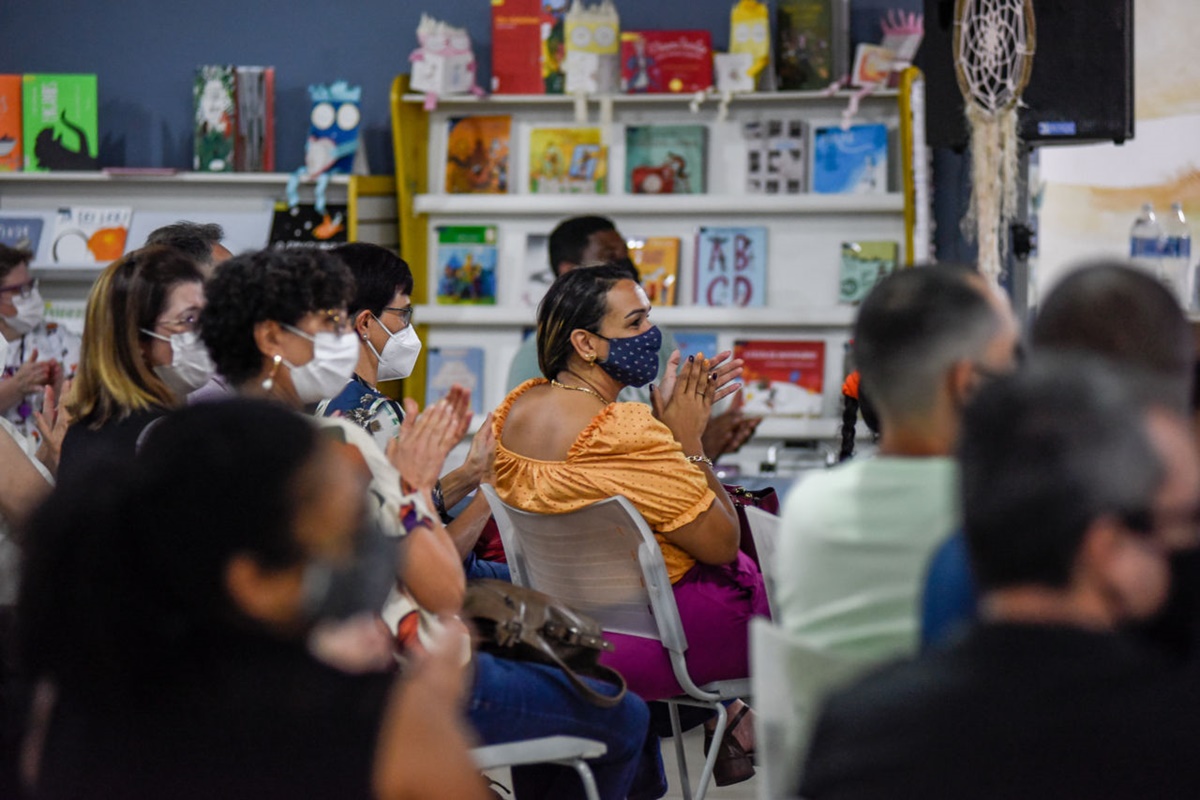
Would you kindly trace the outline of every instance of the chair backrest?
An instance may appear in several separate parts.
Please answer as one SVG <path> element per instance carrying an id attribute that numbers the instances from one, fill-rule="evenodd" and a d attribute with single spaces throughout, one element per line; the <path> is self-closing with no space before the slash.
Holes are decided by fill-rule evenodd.
<path id="1" fill-rule="evenodd" d="M 557 515 L 536 514 L 514 508 L 501 501 L 490 484 L 480 486 L 496 519 L 514 582 L 542 591 L 595 618 L 606 631 L 662 640 L 663 646 L 681 658 L 687 645 L 660 547 L 642 516 L 624 496 L 609 498 L 573 512 Z"/>
<path id="2" fill-rule="evenodd" d="M 777 605 L 776 588 L 777 564 L 777 553 L 781 520 L 779 516 L 753 506 L 746 506 L 744 510 L 756 551 L 767 594 L 768 604 L 773 618 L 775 618 Z"/>
<path id="3" fill-rule="evenodd" d="M 752 696 L 765 699 L 755 704 L 757 749 L 760 779 L 759 799 L 764 800 L 779 800 L 796 796 L 811 732 L 822 699 L 828 691 L 849 680 L 872 662 L 827 653 L 809 646 L 766 619 L 758 618 L 751 621 L 750 657 Z"/>

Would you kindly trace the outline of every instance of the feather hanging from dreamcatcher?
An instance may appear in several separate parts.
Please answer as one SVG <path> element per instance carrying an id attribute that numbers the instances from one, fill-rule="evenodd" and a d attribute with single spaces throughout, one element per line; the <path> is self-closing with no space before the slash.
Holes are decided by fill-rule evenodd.
<path id="1" fill-rule="evenodd" d="M 998 283 L 1007 246 L 1006 228 L 1017 212 L 1019 153 L 1018 112 L 1021 95 L 1028 83 L 1036 47 L 1035 22 L 1032 0 L 956 0 L 954 23 L 953 50 L 957 80 L 963 96 L 970 137 L 972 188 L 970 210 L 963 221 L 964 233 L 978 242 L 980 271 L 994 284 Z"/>

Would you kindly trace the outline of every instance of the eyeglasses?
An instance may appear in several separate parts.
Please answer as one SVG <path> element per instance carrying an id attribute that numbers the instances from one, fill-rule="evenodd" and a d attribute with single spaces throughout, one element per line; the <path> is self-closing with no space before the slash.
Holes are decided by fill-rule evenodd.
<path id="1" fill-rule="evenodd" d="M 197 331 L 199 322 L 199 313 L 192 313 L 176 319 L 156 321 L 156 327 L 160 327 L 179 332 L 193 332 Z"/>
<path id="2" fill-rule="evenodd" d="M 38 289 L 39 282 L 38 279 L 32 279 L 23 283 L 0 287 L 0 295 L 17 295 L 24 298 L 29 296 Z"/>
<path id="3" fill-rule="evenodd" d="M 410 305 L 402 308 L 394 307 L 383 307 L 382 313 L 391 312 L 397 314 L 403 323 L 402 327 L 408 326 L 411 322 L 414 312 L 414 308 Z"/>

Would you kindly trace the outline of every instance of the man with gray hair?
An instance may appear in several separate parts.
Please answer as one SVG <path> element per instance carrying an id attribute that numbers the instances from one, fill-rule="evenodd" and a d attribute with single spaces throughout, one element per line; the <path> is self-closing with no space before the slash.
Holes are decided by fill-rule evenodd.
<path id="1" fill-rule="evenodd" d="M 1040 356 L 1018 375 L 1001 378 L 985 388 L 965 412 L 960 452 L 962 505 L 968 550 L 982 593 L 982 621 L 962 636 L 914 661 L 888 667 L 831 696 L 817 722 L 803 776 L 801 796 L 812 800 L 939 797 L 1004 798 L 1179 798 L 1200 796 L 1200 776 L 1192 762 L 1200 725 L 1194 676 L 1170 668 L 1153 653 L 1116 633 L 1120 627 L 1155 613 L 1168 593 L 1170 543 L 1178 527 L 1195 529 L 1200 503 L 1200 464 L 1191 446 L 1164 460 L 1155 438 L 1188 439 L 1188 423 L 1173 409 L 1146 407 L 1107 362 L 1084 354 Z"/>
<path id="2" fill-rule="evenodd" d="M 221 244 L 225 232 L 220 225 L 213 223 L 198 223 L 187 221 L 179 221 L 153 230 L 147 238 L 146 245 L 166 245 L 182 252 L 194 260 L 206 280 L 210 277 L 216 266 L 231 257 L 230 251 Z"/>
<path id="3" fill-rule="evenodd" d="M 778 569 L 778 622 L 813 649 L 874 661 L 914 651 L 917 640 L 917 602 L 920 580 L 933 547 L 958 527 L 957 470 L 952 454 L 957 443 L 961 411 L 980 383 L 1014 369 L 1019 330 L 1008 304 L 978 274 L 966 268 L 926 267 L 896 272 L 879 283 L 863 303 L 854 330 L 854 356 L 863 384 L 878 412 L 882 434 L 877 458 L 849 461 L 831 469 L 809 473 L 789 495 L 783 512 Z"/>

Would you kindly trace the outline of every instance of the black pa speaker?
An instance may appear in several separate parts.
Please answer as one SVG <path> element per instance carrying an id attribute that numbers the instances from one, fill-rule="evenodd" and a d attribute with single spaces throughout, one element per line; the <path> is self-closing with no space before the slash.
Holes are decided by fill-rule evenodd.
<path id="1" fill-rule="evenodd" d="M 1085 4 L 1058 0 L 1033 0 L 1036 29 L 1036 49 L 1030 81 L 1022 97 L 1024 105 L 1020 110 L 1020 136 L 1029 143 L 1107 141 L 1122 142 L 1134 136 L 1133 0 L 1089 0 Z M 925 35 L 916 61 L 926 75 L 926 133 L 928 145 L 962 150 L 968 143 L 963 101 L 955 75 L 952 49 L 954 0 L 924 0 Z"/>

